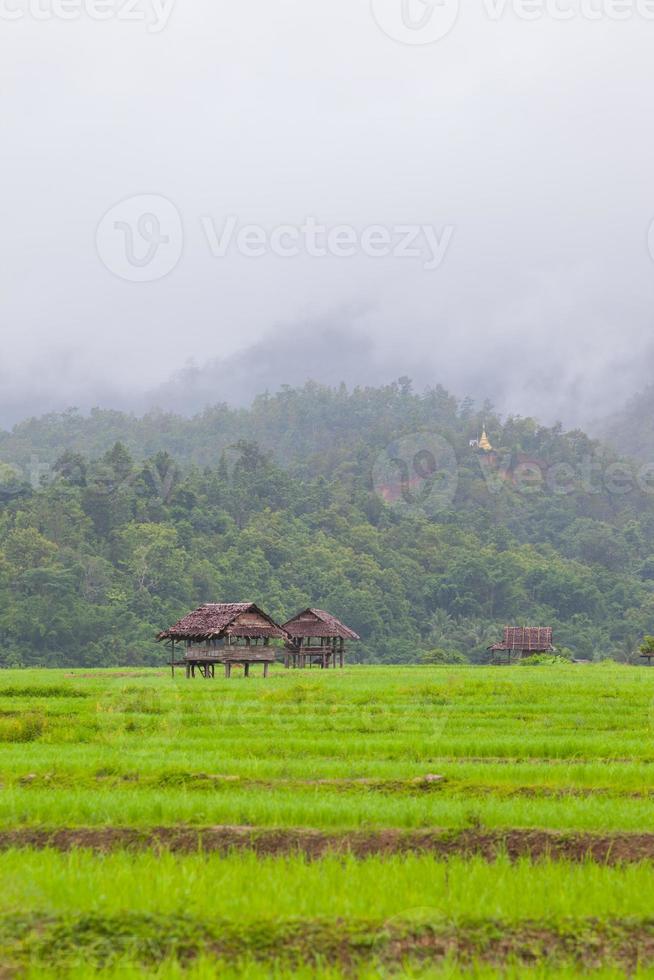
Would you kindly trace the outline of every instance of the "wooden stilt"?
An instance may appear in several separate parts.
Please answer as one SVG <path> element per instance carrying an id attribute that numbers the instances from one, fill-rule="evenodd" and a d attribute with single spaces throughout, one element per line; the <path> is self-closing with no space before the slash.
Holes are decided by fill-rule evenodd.
<path id="1" fill-rule="evenodd" d="M 244 673 L 245 677 L 249 677 L 250 671 L 250 664 L 246 662 L 244 665 Z"/>
<path id="2" fill-rule="evenodd" d="M 225 675 L 226 679 L 231 677 L 231 663 L 225 663 L 224 667 Z"/>
<path id="3" fill-rule="evenodd" d="M 269 667 L 269 663 L 265 662 L 263 666 L 263 674 L 264 678 L 268 678 Z"/>

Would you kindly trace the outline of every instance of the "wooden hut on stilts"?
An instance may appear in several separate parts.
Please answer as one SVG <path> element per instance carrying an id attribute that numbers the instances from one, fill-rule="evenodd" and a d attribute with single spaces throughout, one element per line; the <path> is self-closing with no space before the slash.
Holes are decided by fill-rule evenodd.
<path id="1" fill-rule="evenodd" d="M 157 637 L 158 642 L 167 641 L 170 645 L 170 664 L 173 677 L 176 667 L 185 667 L 186 677 L 196 677 L 196 671 L 205 678 L 215 677 L 215 665 L 223 665 L 225 676 L 230 677 L 233 665 L 241 665 L 247 677 L 253 664 L 263 664 L 263 676 L 268 676 L 269 667 L 276 659 L 274 647 L 269 646 L 271 639 L 288 640 L 288 633 L 253 603 L 210 603 L 199 607 Z M 175 652 L 177 647 L 184 651 L 182 658 L 175 660 Z"/>
<path id="2" fill-rule="evenodd" d="M 334 616 L 320 609 L 308 608 L 289 620 L 283 627 L 289 638 L 285 645 L 284 661 L 286 668 L 301 668 L 312 667 L 314 663 L 318 664 L 322 669 L 344 667 L 345 659 L 345 645 L 347 640 L 356 640 L 361 639 L 353 630 L 343 624 Z"/>
<path id="3" fill-rule="evenodd" d="M 487 649 L 491 655 L 491 663 L 498 665 L 503 663 L 510 664 L 515 660 L 541 653 L 555 653 L 555 648 L 553 644 L 553 627 L 515 627 L 505 626 L 503 642 L 494 644 Z"/>

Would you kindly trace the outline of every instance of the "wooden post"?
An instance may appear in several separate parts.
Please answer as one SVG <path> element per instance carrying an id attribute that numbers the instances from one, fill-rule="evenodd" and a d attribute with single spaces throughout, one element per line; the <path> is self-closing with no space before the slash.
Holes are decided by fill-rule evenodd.
<path id="1" fill-rule="evenodd" d="M 264 662 L 263 669 L 263 674 L 264 678 L 268 678 L 269 664 L 268 662 Z"/>
<path id="2" fill-rule="evenodd" d="M 232 677 L 231 676 L 231 664 L 230 662 L 226 662 L 224 666 L 225 677 L 228 678 Z"/>
<path id="3" fill-rule="evenodd" d="M 171 675 L 174 680 L 175 674 L 174 651 L 175 644 L 174 639 L 171 642 Z"/>
<path id="4" fill-rule="evenodd" d="M 251 663 L 248 662 L 244 663 L 244 673 L 245 677 L 249 677 L 250 671 L 250 664 Z"/>

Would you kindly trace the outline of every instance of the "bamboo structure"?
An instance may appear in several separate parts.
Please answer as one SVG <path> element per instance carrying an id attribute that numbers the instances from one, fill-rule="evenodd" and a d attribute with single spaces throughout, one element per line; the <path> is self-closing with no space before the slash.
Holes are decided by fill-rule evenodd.
<path id="1" fill-rule="evenodd" d="M 303 669 L 317 665 L 322 669 L 345 667 L 345 645 L 347 640 L 358 640 L 359 636 L 353 630 L 346 626 L 334 616 L 320 609 L 308 608 L 289 620 L 283 627 L 289 638 L 285 644 L 284 664 L 286 668 Z"/>
<path id="2" fill-rule="evenodd" d="M 274 648 L 270 644 L 271 639 L 289 640 L 286 631 L 253 603 L 211 603 L 199 607 L 167 630 L 158 635 L 157 640 L 169 642 L 171 674 L 174 678 L 176 666 L 184 668 L 187 678 L 193 678 L 197 675 L 207 679 L 215 677 L 216 666 L 222 666 L 226 677 L 231 677 L 233 666 L 242 666 L 245 677 L 250 676 L 251 667 L 261 663 L 263 667 L 263 677 L 268 676 L 270 666 L 276 659 Z M 178 644 L 184 651 L 183 657 L 177 660 L 174 653 Z"/>

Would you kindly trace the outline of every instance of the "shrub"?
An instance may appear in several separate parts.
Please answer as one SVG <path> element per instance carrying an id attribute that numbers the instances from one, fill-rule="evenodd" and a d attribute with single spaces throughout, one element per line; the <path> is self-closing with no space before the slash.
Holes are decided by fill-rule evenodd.
<path id="1" fill-rule="evenodd" d="M 426 665 L 448 665 L 467 664 L 468 660 L 462 653 L 455 651 L 449 651 L 437 648 L 423 653 L 420 658 L 420 663 Z"/>
<path id="2" fill-rule="evenodd" d="M 0 719 L 0 742 L 26 743 L 37 740 L 43 733 L 45 726 L 45 720 L 41 714 L 30 714 L 17 717 Z"/>
<path id="3" fill-rule="evenodd" d="M 521 659 L 518 663 L 522 666 L 551 666 L 570 665 L 570 660 L 565 657 L 553 654 L 535 654 L 531 656 Z"/>

